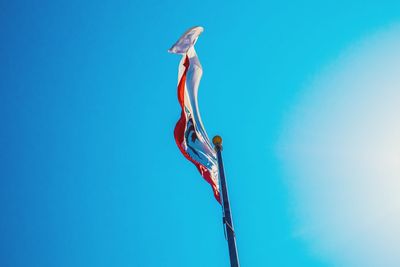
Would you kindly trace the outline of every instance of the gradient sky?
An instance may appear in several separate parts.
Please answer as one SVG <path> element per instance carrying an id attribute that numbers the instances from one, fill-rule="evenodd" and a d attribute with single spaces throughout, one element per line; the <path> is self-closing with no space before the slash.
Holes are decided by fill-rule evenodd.
<path id="1" fill-rule="evenodd" d="M 0 266 L 5 267 L 123 266 L 148 267 L 170 266 L 179 267 L 229 266 L 228 252 L 223 232 L 220 206 L 214 199 L 210 188 L 202 179 L 195 168 L 180 153 L 173 138 L 173 129 L 180 113 L 176 92 L 177 69 L 180 57 L 166 51 L 187 28 L 198 24 L 206 28 L 195 46 L 204 70 L 199 92 L 199 103 L 203 121 L 210 137 L 220 133 L 224 140 L 224 157 L 241 266 L 318 267 L 337 266 L 330 259 L 322 256 L 296 231 L 298 222 L 293 210 L 297 205 L 288 188 L 285 170 L 277 152 L 286 118 L 315 76 L 340 57 L 341 53 L 356 42 L 399 21 L 400 5 L 398 1 L 287 1 L 281 2 L 253 1 L 11 1 L 0 1 L 0 124 Z"/>

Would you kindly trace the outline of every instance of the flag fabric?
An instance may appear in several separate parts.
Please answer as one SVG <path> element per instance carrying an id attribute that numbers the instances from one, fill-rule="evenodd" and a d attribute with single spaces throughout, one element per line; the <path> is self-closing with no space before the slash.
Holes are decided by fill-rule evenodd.
<path id="1" fill-rule="evenodd" d="M 194 48 L 194 46 L 199 36 L 203 31 L 203 27 L 193 27 L 184 33 L 181 37 L 168 51 L 175 54 L 181 54 L 182 58 L 179 65 L 178 78 L 178 100 L 182 109 L 180 118 L 176 124 L 174 131 L 174 135 L 177 145 L 184 156 L 195 165 L 204 179 L 211 185 L 215 198 L 221 203 L 219 188 L 219 184 L 217 158 L 203 125 L 199 112 L 197 95 L 198 89 L 202 74 L 202 68 Z"/>

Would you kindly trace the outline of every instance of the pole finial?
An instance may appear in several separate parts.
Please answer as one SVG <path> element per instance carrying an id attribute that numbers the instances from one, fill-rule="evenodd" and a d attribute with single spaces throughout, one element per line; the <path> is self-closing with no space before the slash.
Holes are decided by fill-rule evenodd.
<path id="1" fill-rule="evenodd" d="M 222 145 L 222 137 L 218 135 L 217 135 L 213 137 L 212 141 L 215 146 L 220 145 Z"/>
<path id="2" fill-rule="evenodd" d="M 218 135 L 217 135 L 213 137 L 212 141 L 216 149 L 222 150 L 222 137 Z"/>

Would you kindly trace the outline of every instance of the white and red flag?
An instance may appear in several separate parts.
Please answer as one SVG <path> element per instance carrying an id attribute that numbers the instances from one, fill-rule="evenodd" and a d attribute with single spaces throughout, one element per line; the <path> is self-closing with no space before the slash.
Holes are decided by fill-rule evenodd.
<path id="1" fill-rule="evenodd" d="M 202 74 L 202 68 L 194 48 L 194 46 L 199 36 L 203 31 L 203 27 L 193 27 L 184 33 L 181 37 L 168 51 L 175 54 L 181 54 L 182 58 L 179 65 L 178 78 L 178 100 L 182 109 L 181 115 L 175 127 L 174 132 L 175 141 L 183 155 L 196 166 L 202 176 L 212 187 L 214 195 L 218 202 L 221 202 L 219 190 L 218 169 L 216 156 L 203 125 L 199 112 L 197 95 L 198 89 Z"/>

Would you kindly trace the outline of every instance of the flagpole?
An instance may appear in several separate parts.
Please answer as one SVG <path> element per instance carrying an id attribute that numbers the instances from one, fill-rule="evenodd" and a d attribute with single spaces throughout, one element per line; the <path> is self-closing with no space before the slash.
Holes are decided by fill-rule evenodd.
<path id="1" fill-rule="evenodd" d="M 230 259 L 231 267 L 239 267 L 239 262 L 236 244 L 235 234 L 234 230 L 232 217 L 231 213 L 229 200 L 226 180 L 224 170 L 222 156 L 222 138 L 217 135 L 213 139 L 214 148 L 217 154 L 218 165 L 220 181 L 221 188 L 222 194 L 223 216 L 223 220 L 226 233 L 227 237 Z"/>

